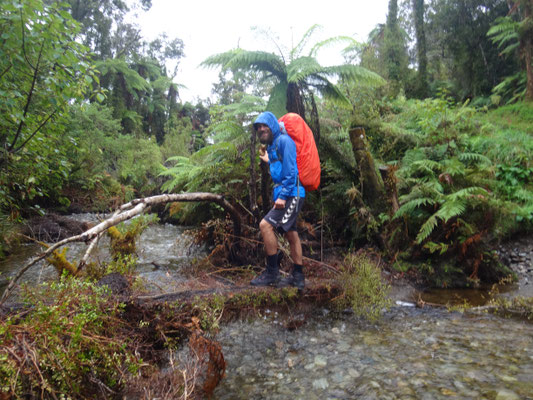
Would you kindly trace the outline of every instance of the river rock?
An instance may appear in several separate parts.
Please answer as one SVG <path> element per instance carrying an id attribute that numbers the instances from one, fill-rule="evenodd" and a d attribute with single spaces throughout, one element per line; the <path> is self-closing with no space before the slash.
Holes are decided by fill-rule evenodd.
<path id="1" fill-rule="evenodd" d="M 327 361 L 325 357 L 320 355 L 316 355 L 314 359 L 314 365 L 318 368 L 322 368 L 326 366 L 327 365 Z"/>
<path id="2" fill-rule="evenodd" d="M 495 400 L 520 400 L 520 397 L 514 392 L 510 390 L 506 389 L 502 389 L 500 390 L 499 390 L 495 398 Z"/>
<path id="3" fill-rule="evenodd" d="M 321 379 L 314 380 L 312 384 L 313 388 L 323 390 L 328 388 L 329 386 L 329 384 L 326 378 L 319 378 Z"/>

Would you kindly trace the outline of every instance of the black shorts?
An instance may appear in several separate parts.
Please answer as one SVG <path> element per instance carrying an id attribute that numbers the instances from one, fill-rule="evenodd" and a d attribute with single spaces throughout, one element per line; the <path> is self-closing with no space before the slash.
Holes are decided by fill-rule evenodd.
<path id="1" fill-rule="evenodd" d="M 273 208 L 265 215 L 264 219 L 280 232 L 296 231 L 296 221 L 297 217 L 301 210 L 305 198 L 290 197 L 286 200 L 286 204 L 284 209 L 279 209 Z"/>

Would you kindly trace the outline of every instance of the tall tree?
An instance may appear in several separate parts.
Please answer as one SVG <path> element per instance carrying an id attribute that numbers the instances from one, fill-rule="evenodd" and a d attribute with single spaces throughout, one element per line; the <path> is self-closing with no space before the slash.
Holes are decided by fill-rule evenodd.
<path id="1" fill-rule="evenodd" d="M 387 19 L 384 34 L 384 55 L 388 78 L 391 84 L 393 95 L 397 95 L 401 89 L 405 88 L 405 79 L 407 75 L 408 60 L 404 34 L 401 29 L 398 20 L 398 0 L 389 0 Z"/>
<path id="2" fill-rule="evenodd" d="M 507 0 L 428 0 L 427 27 L 426 33 L 428 48 L 428 62 L 433 75 L 432 80 L 451 83 L 449 88 L 458 99 L 470 98 L 489 95 L 493 87 L 505 76 L 512 74 L 516 68 L 516 64 L 510 60 L 506 60 L 499 56 L 499 52 L 497 48 L 486 35 L 490 27 L 498 17 L 504 17 L 508 12 Z"/>
<path id="3" fill-rule="evenodd" d="M 424 19 L 424 15 L 425 9 L 424 4 L 424 0 L 412 0 L 413 13 L 416 36 L 416 43 L 418 67 L 418 74 L 416 92 L 417 96 L 421 98 L 427 97 L 429 93 L 428 88 L 427 59 Z"/>
<path id="4" fill-rule="evenodd" d="M 306 119 L 306 108 L 304 102 L 306 95 L 310 100 L 311 115 L 315 112 L 313 90 L 322 95 L 349 106 L 349 101 L 334 83 L 329 79 L 337 77 L 349 80 L 362 80 L 378 82 L 382 80 L 378 75 L 359 66 L 351 65 L 342 65 L 327 67 L 321 66 L 316 59 L 317 52 L 321 47 L 336 38 L 315 45 L 307 55 L 301 55 L 310 38 L 319 26 L 315 25 L 308 30 L 298 44 L 292 48 L 287 57 L 283 53 L 277 54 L 261 51 L 249 51 L 241 49 L 237 49 L 211 56 L 203 62 L 203 66 L 210 67 L 220 66 L 224 70 L 246 71 L 250 70 L 263 73 L 263 80 L 272 80 L 274 85 L 271 91 L 267 108 L 279 117 L 287 112 L 294 112 Z M 310 125 L 319 140 L 318 117 Z"/>

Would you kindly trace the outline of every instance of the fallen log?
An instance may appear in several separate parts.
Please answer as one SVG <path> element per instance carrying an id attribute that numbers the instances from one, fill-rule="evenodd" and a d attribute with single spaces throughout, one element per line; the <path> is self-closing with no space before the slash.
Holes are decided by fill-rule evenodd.
<path id="1" fill-rule="evenodd" d="M 49 247 L 46 251 L 35 257 L 16 274 L 11 281 L 0 299 L 0 305 L 2 305 L 14 288 L 16 283 L 26 271 L 38 262 L 53 253 L 53 251 L 71 242 L 81 242 L 90 243 L 88 250 L 78 265 L 78 270 L 82 268 L 88 259 L 90 252 L 95 246 L 98 237 L 109 228 L 134 217 L 142 213 L 151 206 L 156 204 L 161 205 L 173 202 L 189 202 L 202 201 L 213 202 L 217 204 L 230 214 L 233 222 L 233 242 L 231 248 L 230 254 L 235 254 L 238 248 L 241 234 L 241 217 L 235 208 L 221 195 L 210 193 L 196 192 L 198 193 L 168 194 L 158 195 L 150 197 L 137 199 L 123 205 L 109 218 L 88 230 L 78 235 L 73 236 L 60 241 Z"/>

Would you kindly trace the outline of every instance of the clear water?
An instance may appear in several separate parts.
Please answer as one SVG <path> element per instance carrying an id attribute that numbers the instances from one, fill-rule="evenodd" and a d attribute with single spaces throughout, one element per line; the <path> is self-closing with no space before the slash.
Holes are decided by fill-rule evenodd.
<path id="1" fill-rule="evenodd" d="M 407 307 L 395 307 L 379 324 L 369 324 L 350 315 L 334 316 L 323 313 L 315 316 L 299 329 L 291 331 L 284 327 L 284 322 L 276 316 L 269 316 L 253 322 L 236 322 L 223 327 L 216 339 L 221 342 L 227 365 L 226 377 L 216 389 L 214 399 L 452 399 L 533 399 L 533 324 L 522 321 L 504 319 L 488 315 L 468 315 Z"/>

